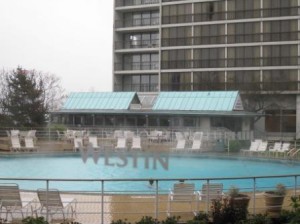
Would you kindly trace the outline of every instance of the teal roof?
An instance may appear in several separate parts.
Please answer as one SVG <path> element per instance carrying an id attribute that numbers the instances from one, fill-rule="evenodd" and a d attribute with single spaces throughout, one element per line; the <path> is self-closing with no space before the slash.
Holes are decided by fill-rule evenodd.
<path id="1" fill-rule="evenodd" d="M 236 103 L 239 98 L 238 91 L 206 91 L 204 92 L 160 92 L 152 109 L 157 111 L 158 110 L 165 110 L 194 111 L 233 111 Z"/>
<path id="2" fill-rule="evenodd" d="M 137 96 L 135 92 L 75 92 L 70 94 L 62 109 L 73 110 L 71 109 L 82 110 L 125 110 L 129 109 L 130 105 L 133 100 Z"/>

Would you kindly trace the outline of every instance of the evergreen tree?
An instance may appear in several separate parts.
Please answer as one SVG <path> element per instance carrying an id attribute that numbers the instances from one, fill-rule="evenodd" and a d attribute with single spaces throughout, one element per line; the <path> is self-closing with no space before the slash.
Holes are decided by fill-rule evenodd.
<path id="1" fill-rule="evenodd" d="M 4 113 L 8 115 L 11 119 L 15 125 L 20 126 L 32 126 L 30 127 L 39 126 L 45 124 L 45 116 L 47 112 L 47 108 L 44 104 L 44 93 L 42 80 L 36 79 L 33 72 L 31 73 L 19 67 L 6 77 L 6 91 L 4 94 L 5 96 L 3 100 L 2 105 Z"/>

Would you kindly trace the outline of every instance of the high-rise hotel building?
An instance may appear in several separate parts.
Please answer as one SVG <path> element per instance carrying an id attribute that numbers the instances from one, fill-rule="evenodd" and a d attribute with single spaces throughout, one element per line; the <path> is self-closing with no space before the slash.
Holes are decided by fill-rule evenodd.
<path id="1" fill-rule="evenodd" d="M 300 63 L 299 59 L 300 51 L 300 0 L 115 0 L 114 7 L 114 40 L 113 55 L 114 59 L 113 80 L 113 91 L 122 91 L 150 92 L 165 91 L 196 91 L 239 90 L 249 108 L 259 111 L 264 111 L 265 116 L 256 123 L 258 130 L 273 132 L 292 132 L 300 135 Z"/>

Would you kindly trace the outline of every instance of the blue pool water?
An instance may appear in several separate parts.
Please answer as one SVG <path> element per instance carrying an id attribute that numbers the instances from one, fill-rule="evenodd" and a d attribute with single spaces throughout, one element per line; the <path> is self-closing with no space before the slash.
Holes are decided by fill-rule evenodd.
<path id="1" fill-rule="evenodd" d="M 145 178 L 149 179 L 154 178 L 178 178 L 182 179 L 195 178 L 216 178 L 233 177 L 254 176 L 277 175 L 300 174 L 300 164 L 292 161 L 273 161 L 258 159 L 227 158 L 191 155 L 189 156 L 146 154 L 125 155 L 119 156 L 112 155 L 99 157 L 97 164 L 90 157 L 85 164 L 79 154 L 77 155 L 53 155 L 41 156 L 37 155 L 25 156 L 0 156 L 0 178 L 43 178 L 66 179 L 126 179 Z M 121 182 L 105 182 L 104 189 L 111 192 L 124 191 L 153 191 L 153 188 L 148 181 L 140 182 Z M 101 184 L 98 182 L 78 182 L 60 181 L 58 182 L 50 181 L 50 187 L 62 190 L 88 190 L 97 191 L 101 190 Z M 295 180 L 292 176 L 287 178 L 257 179 L 256 187 L 262 190 L 273 187 L 278 183 L 283 183 L 287 186 L 294 186 Z M 245 190 L 253 188 L 253 180 L 217 180 L 213 182 L 222 182 L 225 189 L 233 185 Z M 8 182 L 18 183 L 21 188 L 33 190 L 46 187 L 45 182 L 39 181 L 13 181 Z M 167 190 L 172 187 L 174 181 L 166 181 L 159 184 L 160 191 Z M 194 181 L 198 190 L 205 181 Z M 160 158 L 162 162 L 154 159 Z"/>

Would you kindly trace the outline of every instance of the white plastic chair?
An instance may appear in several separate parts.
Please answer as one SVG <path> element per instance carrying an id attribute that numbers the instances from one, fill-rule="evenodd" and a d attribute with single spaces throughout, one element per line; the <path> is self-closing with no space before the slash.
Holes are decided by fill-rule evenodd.
<path id="1" fill-rule="evenodd" d="M 126 138 L 124 137 L 119 137 L 117 140 L 117 147 L 116 145 L 115 149 L 126 149 L 127 148 L 126 145 Z"/>
<path id="2" fill-rule="evenodd" d="M 170 190 L 168 197 L 168 201 L 167 212 L 168 216 L 170 216 L 172 212 L 172 204 L 175 203 L 179 204 L 186 203 L 190 204 L 190 211 L 194 213 L 195 215 L 195 211 L 193 208 L 193 203 L 195 203 L 197 198 L 196 195 L 195 189 L 195 185 L 192 183 L 175 183 L 173 187 L 173 190 Z"/>
<path id="3" fill-rule="evenodd" d="M 37 147 L 35 145 L 34 147 L 34 142 L 32 137 L 25 137 L 25 148 L 23 148 L 27 151 L 37 151 Z"/>
<path id="4" fill-rule="evenodd" d="M 43 215 L 47 214 L 47 210 L 49 216 L 52 221 L 55 219 L 62 220 L 63 223 L 69 222 L 73 221 L 76 217 L 76 214 L 77 200 L 73 198 L 61 197 L 60 192 L 56 189 L 49 189 L 48 191 L 45 189 L 38 189 L 37 192 L 38 197 L 41 205 L 40 209 L 40 213 Z"/>
<path id="5" fill-rule="evenodd" d="M 99 150 L 100 148 L 100 146 L 98 144 L 97 136 L 89 136 L 88 140 L 89 140 L 90 145 L 95 149 Z"/>
<path id="6" fill-rule="evenodd" d="M 80 147 L 83 147 L 83 139 L 80 137 L 76 137 L 78 138 L 74 138 L 74 150 L 75 152 L 79 150 Z"/>
<path id="7" fill-rule="evenodd" d="M 181 151 L 185 149 L 186 141 L 185 139 L 178 139 L 177 142 L 176 148 L 171 149 L 174 151 Z"/>
<path id="8" fill-rule="evenodd" d="M 138 136 L 134 136 L 132 140 L 132 145 L 131 149 L 137 150 L 141 150 L 142 149 L 141 146 L 141 138 Z"/>
<path id="9" fill-rule="evenodd" d="M 29 216 L 33 216 L 34 209 L 38 203 L 34 203 L 34 198 L 21 198 L 19 187 L 17 184 L 5 183 L 1 183 L 0 186 L 0 211 L 4 213 L 6 218 L 4 219 L 9 220 L 13 223 L 20 223 L 22 222 L 20 221 Z"/>
<path id="10" fill-rule="evenodd" d="M 22 147 L 21 146 L 19 137 L 16 135 L 12 135 L 11 138 L 11 145 L 10 150 L 13 151 L 21 151 Z"/>

